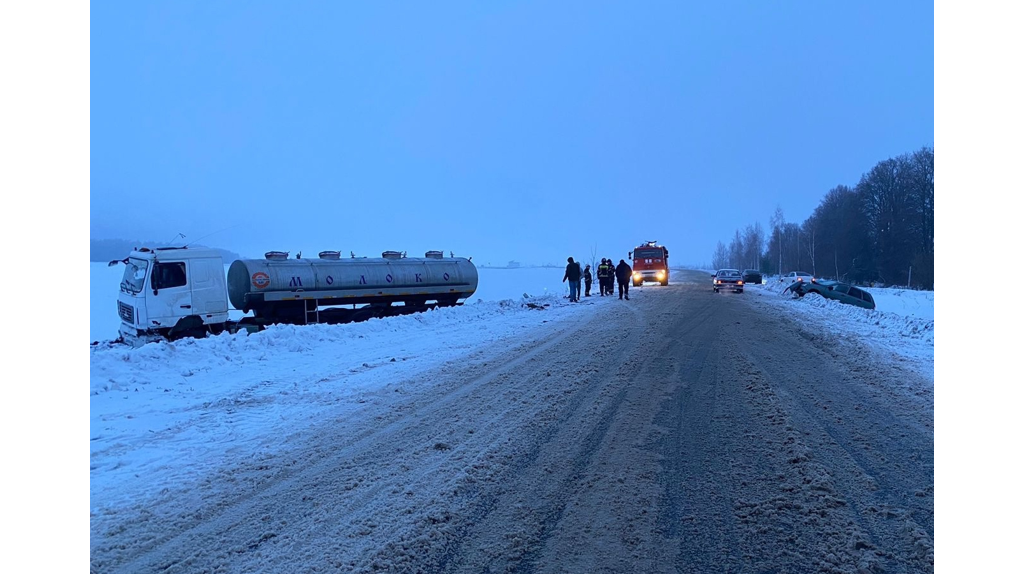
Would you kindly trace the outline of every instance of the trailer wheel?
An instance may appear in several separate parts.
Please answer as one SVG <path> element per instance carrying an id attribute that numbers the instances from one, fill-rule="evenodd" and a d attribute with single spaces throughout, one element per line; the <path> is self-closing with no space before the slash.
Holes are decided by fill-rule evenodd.
<path id="1" fill-rule="evenodd" d="M 376 316 L 372 309 L 365 308 L 361 308 L 353 313 L 350 320 L 352 322 L 360 322 L 368 320 Z"/>

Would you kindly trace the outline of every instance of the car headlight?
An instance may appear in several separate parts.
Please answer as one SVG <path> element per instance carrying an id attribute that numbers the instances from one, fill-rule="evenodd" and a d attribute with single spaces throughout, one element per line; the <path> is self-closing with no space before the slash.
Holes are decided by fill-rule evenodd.
<path id="1" fill-rule="evenodd" d="M 741 280 L 737 282 L 738 285 L 742 285 L 745 283 Z"/>

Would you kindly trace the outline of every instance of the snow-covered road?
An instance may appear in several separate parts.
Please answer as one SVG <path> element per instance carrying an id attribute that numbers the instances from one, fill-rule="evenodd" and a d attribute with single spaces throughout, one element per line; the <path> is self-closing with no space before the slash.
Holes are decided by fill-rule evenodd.
<path id="1" fill-rule="evenodd" d="M 633 291 L 633 301 L 594 297 L 582 304 L 521 313 L 479 332 L 480 343 L 443 351 L 443 340 L 390 362 L 392 350 L 349 349 L 375 359 L 363 365 L 375 382 L 345 391 L 331 384 L 331 377 L 360 376 L 318 347 L 277 350 L 304 354 L 307 372 L 298 373 L 292 385 L 254 385 L 247 394 L 208 401 L 190 418 L 198 432 L 264 425 L 238 434 L 250 440 L 214 440 L 191 473 L 162 460 L 117 451 L 145 449 L 135 433 L 152 432 L 152 448 L 174 450 L 159 441 L 189 443 L 189 428 L 137 429 L 111 421 L 107 430 L 94 427 L 93 473 L 92 571 L 108 573 L 266 572 L 919 572 L 932 570 L 933 502 L 933 382 L 919 370 L 880 357 L 890 350 L 789 317 L 754 288 L 742 295 L 712 294 L 703 275 L 691 282 Z M 228 339 L 149 351 L 164 361 L 153 368 L 186 369 L 189 353 L 216 349 Z M 251 349 L 225 362 L 219 376 L 261 378 L 259 354 Z M 119 380 L 96 389 L 98 401 L 114 401 L 132 386 Z M 93 379 L 105 366 L 105 350 L 96 350 Z M 295 410 L 266 409 L 274 401 L 295 401 Z M 310 413 L 296 421 L 273 420 L 300 412 L 306 402 Z M 167 367 L 167 352 L 187 357 Z M 212 384 L 218 373 L 200 372 Z M 256 338 L 233 344 L 258 345 Z M 160 393 L 190 392 L 170 387 Z"/>

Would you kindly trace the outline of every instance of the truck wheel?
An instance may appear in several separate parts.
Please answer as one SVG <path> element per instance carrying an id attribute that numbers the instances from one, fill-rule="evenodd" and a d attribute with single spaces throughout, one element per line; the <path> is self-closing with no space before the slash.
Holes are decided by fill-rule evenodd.
<path id="1" fill-rule="evenodd" d="M 196 316 L 188 316 L 181 319 L 167 334 L 167 339 L 173 341 L 189 337 L 198 339 L 203 338 L 207 335 L 207 328 L 200 317 Z"/>

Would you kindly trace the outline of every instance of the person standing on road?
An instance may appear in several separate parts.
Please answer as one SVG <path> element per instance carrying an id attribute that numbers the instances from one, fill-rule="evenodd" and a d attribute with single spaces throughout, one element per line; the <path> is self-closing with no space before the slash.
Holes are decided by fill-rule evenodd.
<path id="1" fill-rule="evenodd" d="M 628 292 L 629 286 L 629 282 L 631 281 L 632 271 L 631 267 L 621 258 L 620 262 L 616 268 L 615 272 L 619 288 L 619 300 L 624 299 L 629 300 Z"/>
<path id="2" fill-rule="evenodd" d="M 609 260 L 602 257 L 601 264 L 598 268 L 598 273 L 599 285 L 601 292 L 601 296 L 607 295 L 611 295 L 611 289 L 609 286 L 609 279 L 612 275 L 612 271 Z"/>
<path id="3" fill-rule="evenodd" d="M 563 283 L 569 280 L 570 294 L 569 298 L 571 302 L 579 302 L 579 294 L 581 271 L 579 264 L 574 261 L 573 257 L 568 257 L 568 262 L 565 273 L 563 277 Z"/>
<path id="4" fill-rule="evenodd" d="M 591 267 L 588 263 L 585 268 L 583 274 L 584 281 L 585 285 L 585 294 L 586 298 L 591 296 L 591 288 L 593 280 L 593 276 L 591 271 Z"/>

